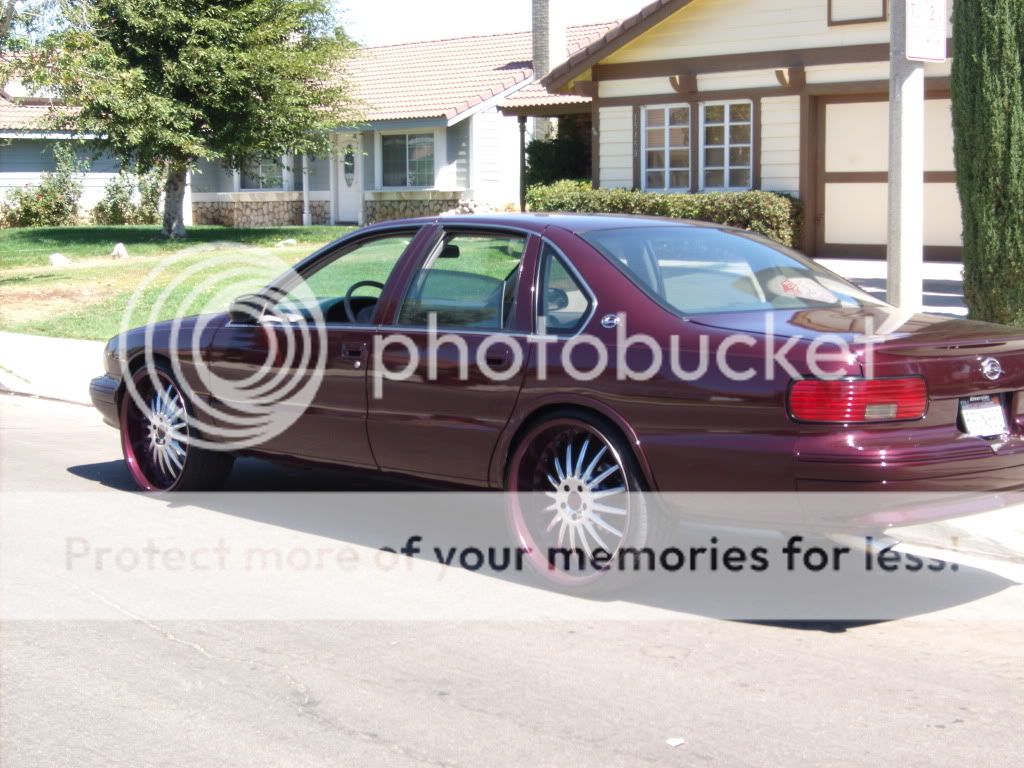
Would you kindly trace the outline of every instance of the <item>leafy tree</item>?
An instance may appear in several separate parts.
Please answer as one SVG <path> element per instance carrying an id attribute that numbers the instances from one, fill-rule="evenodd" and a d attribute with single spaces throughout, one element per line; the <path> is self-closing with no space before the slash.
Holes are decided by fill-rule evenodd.
<path id="1" fill-rule="evenodd" d="M 957 177 L 963 213 L 965 295 L 973 318 L 1024 326 L 1024 4 L 1018 0 L 972 0 L 955 2 L 952 92 Z"/>
<path id="2" fill-rule="evenodd" d="M 358 119 L 339 65 L 355 48 L 332 16 L 330 0 L 60 0 L 64 26 L 50 35 L 33 55 L 29 68 L 31 84 L 55 89 L 66 108 L 54 116 L 57 127 L 96 137 L 94 144 L 141 170 L 166 167 L 163 231 L 166 236 L 184 236 L 182 213 L 186 174 L 201 158 L 239 168 L 257 158 L 326 151 L 329 131 L 340 123 Z"/>

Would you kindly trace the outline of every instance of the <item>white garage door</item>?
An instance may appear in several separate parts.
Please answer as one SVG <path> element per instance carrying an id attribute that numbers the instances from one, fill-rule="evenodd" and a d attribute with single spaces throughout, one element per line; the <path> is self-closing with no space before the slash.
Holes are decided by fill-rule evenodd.
<path id="1" fill-rule="evenodd" d="M 818 117 L 823 146 L 819 148 L 819 213 L 816 220 L 817 254 L 832 257 L 884 257 L 887 227 L 888 135 L 888 101 L 882 97 L 872 100 L 860 97 L 825 97 L 820 100 Z M 925 232 L 926 258 L 930 260 L 960 260 L 962 246 L 960 209 L 955 182 L 950 99 L 930 97 L 926 104 L 925 173 Z"/>

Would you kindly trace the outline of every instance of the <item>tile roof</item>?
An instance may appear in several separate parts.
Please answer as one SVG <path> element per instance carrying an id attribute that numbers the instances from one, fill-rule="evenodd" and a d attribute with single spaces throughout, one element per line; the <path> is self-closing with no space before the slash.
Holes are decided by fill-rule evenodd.
<path id="1" fill-rule="evenodd" d="M 362 48 L 346 66 L 346 75 L 355 96 L 362 104 L 365 119 L 371 122 L 391 120 L 442 118 L 449 120 L 533 77 L 531 32 L 518 32 Z M 50 108 L 48 104 L 25 103 L 0 91 L 0 131 L 45 131 L 45 121 Z M 585 103 L 590 99 L 578 95 L 552 94 L 538 84 L 530 83 L 506 100 L 518 106 Z M 568 52 L 570 56 L 617 26 L 616 22 L 568 27 Z"/>
<path id="2" fill-rule="evenodd" d="M 50 111 L 50 104 L 24 103 L 8 98 L 7 94 L 0 92 L 0 131 L 35 131 L 46 130 L 46 119 Z"/>
<path id="3" fill-rule="evenodd" d="M 439 118 L 451 119 L 526 80 L 532 76 L 532 38 L 530 32 L 521 32 L 421 42 L 366 48 L 362 49 L 347 66 L 347 77 L 357 97 L 362 102 L 366 119 L 371 122 L 402 119 Z M 606 23 L 569 27 L 567 36 L 570 55 L 603 35 L 618 23 Z M 531 91 L 536 99 L 542 96 L 541 91 Z"/>
<path id="4" fill-rule="evenodd" d="M 575 94 L 557 93 L 550 92 L 542 83 L 536 81 L 515 92 L 502 101 L 500 106 L 508 108 L 525 108 L 543 106 L 561 106 L 575 104 L 590 104 L 590 97 Z"/>

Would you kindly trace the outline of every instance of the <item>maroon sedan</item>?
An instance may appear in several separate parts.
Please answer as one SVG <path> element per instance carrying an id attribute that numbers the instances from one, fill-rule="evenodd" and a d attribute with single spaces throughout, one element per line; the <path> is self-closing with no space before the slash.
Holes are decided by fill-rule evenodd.
<path id="1" fill-rule="evenodd" d="M 187 318 L 127 331 L 107 345 L 106 373 L 92 382 L 92 399 L 109 423 L 120 428 L 125 460 L 143 490 L 193 490 L 217 487 L 241 453 L 361 468 L 484 488 L 537 491 L 552 500 L 534 521 L 513 510 L 512 524 L 522 542 L 533 547 L 542 539 L 604 549 L 648 541 L 655 527 L 650 509 L 624 501 L 635 491 L 996 490 L 1024 487 L 1024 330 L 939 316 L 901 314 L 801 255 L 749 232 L 694 223 L 616 216 L 523 215 L 398 221 L 365 228 L 324 247 L 257 295 L 243 297 L 226 313 Z M 849 525 L 822 509 L 822 525 Z"/>

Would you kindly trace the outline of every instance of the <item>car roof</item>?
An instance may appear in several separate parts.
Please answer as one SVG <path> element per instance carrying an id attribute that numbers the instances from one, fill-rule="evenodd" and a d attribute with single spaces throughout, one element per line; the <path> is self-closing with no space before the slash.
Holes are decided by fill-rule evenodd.
<path id="1" fill-rule="evenodd" d="M 580 233 L 606 229 L 619 229 L 636 227 L 669 226 L 684 228 L 710 228 L 734 232 L 733 228 L 708 223 L 662 217 L 639 216 L 623 214 L 551 213 L 509 213 L 503 214 L 446 215 L 437 217 L 425 217 L 381 222 L 370 227 L 391 227 L 435 223 L 448 225 L 496 227 L 513 227 L 540 233 L 552 227 L 575 233 Z"/>

